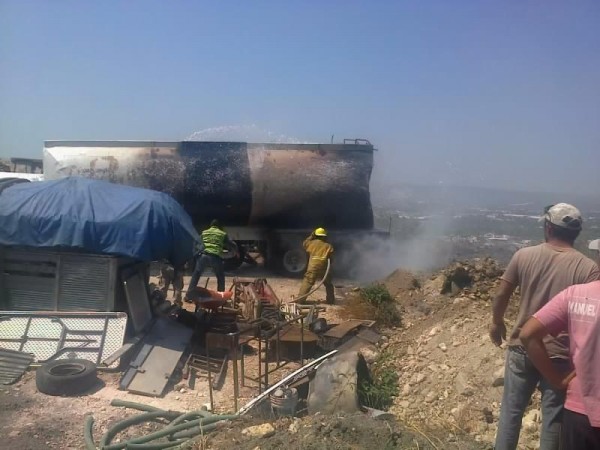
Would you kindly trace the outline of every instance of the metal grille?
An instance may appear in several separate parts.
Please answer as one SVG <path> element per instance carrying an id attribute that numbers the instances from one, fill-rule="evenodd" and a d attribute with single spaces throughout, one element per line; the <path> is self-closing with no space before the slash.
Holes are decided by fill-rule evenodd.
<path id="1" fill-rule="evenodd" d="M 49 254 L 45 255 L 15 250 L 8 250 L 2 261 L 3 290 L 2 295 L 6 296 L 5 301 L 9 308 L 23 310 L 38 310 L 42 309 L 53 310 L 55 306 L 55 292 L 58 258 Z"/>
<path id="2" fill-rule="evenodd" d="M 111 309 L 107 302 L 109 295 L 109 282 L 110 260 L 106 258 L 77 255 L 62 255 L 60 261 L 59 294 L 59 311 L 106 311 Z"/>
<path id="3" fill-rule="evenodd" d="M 127 322 L 127 315 L 123 313 L 84 313 L 86 314 L 55 312 L 18 312 L 0 311 L 0 346 L 10 350 L 21 351 L 33 354 L 36 362 L 59 359 L 78 358 L 86 359 L 98 364 L 116 351 L 122 346 Z M 110 367 L 117 367 L 119 363 L 118 359 Z"/>
<path id="4" fill-rule="evenodd" d="M 0 303 L 6 309 L 21 311 L 114 311 L 116 282 L 119 258 L 103 255 L 78 254 L 56 251 L 30 249 L 0 248 Z"/>

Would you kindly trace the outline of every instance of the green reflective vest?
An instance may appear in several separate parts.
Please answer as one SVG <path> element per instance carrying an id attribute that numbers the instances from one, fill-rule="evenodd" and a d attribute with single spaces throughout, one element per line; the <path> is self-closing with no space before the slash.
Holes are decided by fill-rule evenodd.
<path id="1" fill-rule="evenodd" d="M 226 232 L 218 228 L 213 226 L 203 231 L 201 235 L 204 247 L 204 253 L 222 257 L 224 246 L 227 236 Z"/>

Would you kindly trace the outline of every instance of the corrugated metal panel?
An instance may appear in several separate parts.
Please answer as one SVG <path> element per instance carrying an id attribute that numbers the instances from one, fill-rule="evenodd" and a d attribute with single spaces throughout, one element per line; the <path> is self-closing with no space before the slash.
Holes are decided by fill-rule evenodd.
<path id="1" fill-rule="evenodd" d="M 13 250 L 7 251 L 2 260 L 2 279 L 3 290 L 2 294 L 4 302 L 9 308 L 17 310 L 54 310 L 56 305 L 55 297 L 56 291 L 56 274 L 58 259 L 55 255 Z"/>
<path id="2" fill-rule="evenodd" d="M 119 258 L 111 256 L 70 253 L 62 251 L 52 251 L 40 249 L 6 248 L 0 248 L 0 304 L 5 309 L 24 311 L 109 311 L 114 310 L 115 300 L 115 290 Z"/>
<path id="3" fill-rule="evenodd" d="M 0 348 L 0 384 L 8 385 L 17 381 L 22 375 L 33 360 L 34 356 L 28 353 Z"/>
<path id="4" fill-rule="evenodd" d="M 84 255 L 61 255 L 59 283 L 59 310 L 64 311 L 109 311 L 113 303 L 108 301 L 111 290 L 108 282 L 111 268 L 111 259 L 99 256 L 95 257 Z"/>

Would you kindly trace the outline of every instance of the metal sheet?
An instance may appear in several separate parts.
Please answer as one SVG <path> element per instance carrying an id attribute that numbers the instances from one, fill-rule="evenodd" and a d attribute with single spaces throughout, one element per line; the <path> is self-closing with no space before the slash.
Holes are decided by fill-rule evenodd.
<path id="1" fill-rule="evenodd" d="M 103 257 L 83 255 L 71 255 L 65 254 L 60 256 L 60 269 L 58 301 L 60 311 L 105 311 L 110 310 L 112 305 L 108 303 L 112 286 L 111 275 L 116 271 L 112 265 L 116 264 L 116 259 Z"/>
<path id="2" fill-rule="evenodd" d="M 115 352 L 122 346 L 127 322 L 127 314 L 120 312 L 103 313 L 27 312 L 0 311 L 0 346 L 10 350 L 22 351 L 34 354 L 34 361 L 39 363 L 51 360 L 73 358 L 80 358 L 89 360 L 97 364 Z M 120 361 L 115 361 L 110 367 L 117 367 Z"/>
<path id="3" fill-rule="evenodd" d="M 141 274 L 138 272 L 123 280 L 124 288 L 128 306 L 135 332 L 139 333 L 145 330 L 152 320 L 152 313 L 146 287 Z"/>
<path id="4" fill-rule="evenodd" d="M 19 311 L 114 311 L 116 275 L 119 263 L 123 259 L 112 256 L 74 253 L 66 251 L 13 247 L 3 247 L 0 252 L 0 302 L 4 309 Z"/>
<path id="5" fill-rule="evenodd" d="M 152 396 L 161 396 L 168 382 L 192 336 L 193 330 L 182 325 L 170 319 L 160 318 L 154 324 L 144 339 L 140 350 L 130 363 L 130 367 L 125 373 L 120 384 L 121 389 L 126 389 L 133 393 Z"/>
<path id="6" fill-rule="evenodd" d="M 7 385 L 16 382 L 22 375 L 33 361 L 34 357 L 32 354 L 23 352 L 0 348 L 0 384 Z"/>
<path id="7" fill-rule="evenodd" d="M 333 327 L 323 335 L 327 337 L 340 339 L 342 338 L 352 331 L 363 325 L 363 320 L 358 320 L 352 319 L 354 320 L 349 320 L 338 325 Z"/>

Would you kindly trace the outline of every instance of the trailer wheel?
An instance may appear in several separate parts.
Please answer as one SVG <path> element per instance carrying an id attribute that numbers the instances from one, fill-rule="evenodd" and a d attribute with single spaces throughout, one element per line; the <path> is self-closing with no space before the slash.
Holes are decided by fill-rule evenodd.
<path id="1" fill-rule="evenodd" d="M 245 250 L 242 246 L 238 246 L 238 256 L 233 256 L 229 258 L 224 258 L 224 267 L 226 271 L 229 271 L 237 269 L 243 264 L 245 257 Z"/>
<path id="2" fill-rule="evenodd" d="M 82 359 L 66 359 L 52 361 L 41 365 L 37 370 L 36 375 L 36 384 L 38 391 L 50 395 L 74 395 L 85 391 L 93 386 L 97 380 L 97 373 L 96 366 L 93 362 Z"/>
<path id="3" fill-rule="evenodd" d="M 306 252 L 303 248 L 299 247 L 295 247 L 285 251 L 282 256 L 282 266 L 284 271 L 288 274 L 294 276 L 298 276 L 304 273 L 306 269 L 308 260 Z"/>
<path id="4" fill-rule="evenodd" d="M 245 257 L 245 250 L 244 246 L 237 242 L 234 242 L 234 245 L 225 247 L 223 255 L 224 267 L 225 271 L 231 271 L 239 268 L 243 264 Z M 234 255 L 237 254 L 237 256 Z"/>

